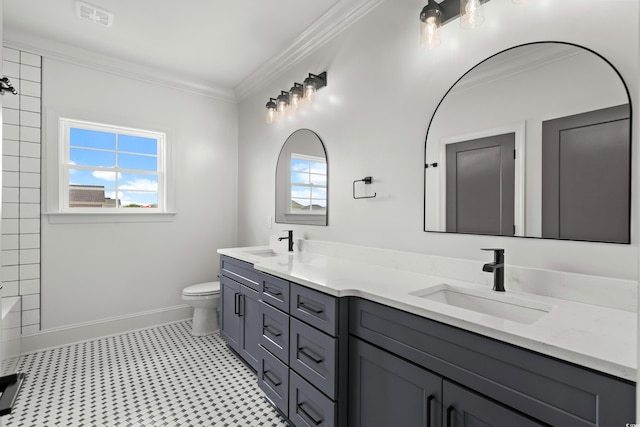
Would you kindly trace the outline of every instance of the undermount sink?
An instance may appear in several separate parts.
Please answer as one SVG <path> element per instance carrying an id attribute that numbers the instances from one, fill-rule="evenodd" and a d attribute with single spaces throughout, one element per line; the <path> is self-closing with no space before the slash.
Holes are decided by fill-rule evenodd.
<path id="1" fill-rule="evenodd" d="M 278 256 L 279 254 L 271 249 L 267 249 L 260 249 L 256 250 L 246 251 L 247 254 L 263 257 L 269 257 Z"/>
<path id="2" fill-rule="evenodd" d="M 422 298 L 448 305 L 524 324 L 531 324 L 543 317 L 553 309 L 552 305 L 510 296 L 506 293 L 497 293 L 493 291 L 476 290 L 444 284 L 412 292 L 409 294 Z"/>

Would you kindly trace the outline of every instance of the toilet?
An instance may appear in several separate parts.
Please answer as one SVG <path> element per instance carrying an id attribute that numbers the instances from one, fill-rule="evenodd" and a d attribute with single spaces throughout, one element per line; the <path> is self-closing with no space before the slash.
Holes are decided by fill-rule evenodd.
<path id="1" fill-rule="evenodd" d="M 192 329 L 191 334 L 195 336 L 204 336 L 213 334 L 219 330 L 220 281 L 195 284 L 184 288 L 181 299 L 194 308 L 194 312 L 192 322 Z"/>

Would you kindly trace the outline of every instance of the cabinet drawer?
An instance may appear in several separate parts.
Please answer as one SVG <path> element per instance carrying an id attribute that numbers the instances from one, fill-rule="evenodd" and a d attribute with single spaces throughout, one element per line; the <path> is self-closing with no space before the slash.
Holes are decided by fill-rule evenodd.
<path id="1" fill-rule="evenodd" d="M 336 425 L 337 413 L 337 404 L 325 396 L 293 371 L 290 371 L 289 404 L 289 418 L 296 427 L 313 427 L 317 426 L 328 427 L 333 427 Z"/>
<path id="2" fill-rule="evenodd" d="M 260 345 L 260 355 L 259 368 L 257 371 L 258 385 L 273 405 L 286 415 L 288 414 L 289 396 L 289 368 Z"/>
<path id="3" fill-rule="evenodd" d="M 289 363 L 291 368 L 332 399 L 336 399 L 336 367 L 338 346 L 336 339 L 291 317 L 290 322 L 290 346 Z"/>
<path id="4" fill-rule="evenodd" d="M 288 363 L 289 357 L 289 315 L 282 312 L 261 301 L 259 310 L 260 312 L 261 331 L 258 343 L 268 350 L 285 363 Z"/>
<path id="5" fill-rule="evenodd" d="M 252 264 L 232 258 L 222 255 L 220 256 L 220 268 L 221 274 L 249 287 L 256 291 L 259 291 L 259 272 L 253 268 Z"/>
<path id="6" fill-rule="evenodd" d="M 338 312 L 337 308 L 338 302 L 337 298 L 327 294 L 293 283 L 291 283 L 291 290 L 290 313 L 299 319 L 333 336 L 337 335 L 337 316 Z"/>
<path id="7" fill-rule="evenodd" d="M 281 310 L 286 313 L 289 313 L 289 306 L 290 286 L 288 281 L 262 273 L 260 276 L 260 289 L 261 299 L 265 302 Z"/>

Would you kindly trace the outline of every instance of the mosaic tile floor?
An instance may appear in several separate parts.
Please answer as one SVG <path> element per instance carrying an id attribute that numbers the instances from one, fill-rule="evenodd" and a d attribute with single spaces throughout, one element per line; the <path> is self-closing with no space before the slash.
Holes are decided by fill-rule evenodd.
<path id="1" fill-rule="evenodd" d="M 93 426 L 110 427 L 167 426 L 171 427 L 194 426 L 247 427 L 256 426 L 283 427 L 287 425 L 266 402 L 256 384 L 255 376 L 225 345 L 219 335 L 198 338 L 190 335 L 190 321 L 187 321 L 44 351 L 23 356 L 18 363 L 18 372 L 26 373 L 27 377 L 16 402 L 13 414 L 2 419 L 5 427 Z"/>

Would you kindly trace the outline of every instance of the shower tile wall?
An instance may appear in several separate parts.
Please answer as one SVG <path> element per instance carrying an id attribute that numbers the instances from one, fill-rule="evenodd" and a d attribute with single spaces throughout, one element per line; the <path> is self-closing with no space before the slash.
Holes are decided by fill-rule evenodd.
<path id="1" fill-rule="evenodd" d="M 2 74 L 10 79 L 13 85 L 19 92 L 18 96 L 6 92 L 2 97 L 3 116 L 2 155 L 2 266 L 1 277 L 3 285 L 2 296 L 22 296 L 21 328 L 23 334 L 40 331 L 40 223 L 41 87 L 41 56 L 5 47 L 3 51 L 3 63 Z"/>

